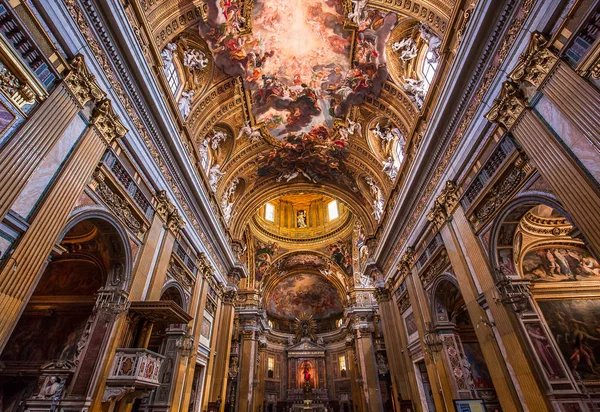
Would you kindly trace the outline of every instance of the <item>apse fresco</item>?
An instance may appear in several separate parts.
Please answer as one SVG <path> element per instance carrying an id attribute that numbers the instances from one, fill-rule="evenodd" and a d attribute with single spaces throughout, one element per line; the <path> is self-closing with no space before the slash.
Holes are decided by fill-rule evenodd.
<path id="1" fill-rule="evenodd" d="M 215 63 L 224 72 L 234 77 L 242 76 L 246 90 L 251 94 L 252 110 L 258 122 L 264 122 L 274 137 L 281 139 L 289 133 L 306 132 L 321 124 L 331 129 L 334 117 L 344 117 L 351 106 L 361 104 L 369 93 L 378 95 L 388 75 L 385 57 L 385 45 L 397 21 L 397 14 L 361 8 L 353 19 L 354 25 L 358 26 L 353 62 L 350 55 L 355 32 L 343 28 L 345 18 L 341 0 L 256 0 L 250 17 L 244 14 L 242 2 L 234 0 L 208 0 L 208 18 L 200 23 L 200 33 L 210 46 Z"/>
<path id="2" fill-rule="evenodd" d="M 565 360 L 571 369 L 579 373 L 582 378 L 588 380 L 596 380 L 600 379 L 600 340 L 600 300 L 547 300 L 538 302 L 541 311 Z"/>
<path id="3" fill-rule="evenodd" d="M 471 368 L 471 372 L 476 389 L 493 389 L 494 387 L 489 372 L 478 343 L 476 342 L 463 342 L 463 347 L 467 360 L 469 363 Z"/>
<path id="4" fill-rule="evenodd" d="M 343 311 L 343 307 L 340 296 L 334 286 L 319 275 L 311 274 L 297 274 L 285 278 L 278 283 L 271 292 L 268 304 L 268 311 L 271 316 L 282 319 L 292 320 L 304 313 L 312 314 L 315 319 L 323 319 L 341 315 Z"/>
<path id="5" fill-rule="evenodd" d="M 535 281 L 567 281 L 596 280 L 600 279 L 600 265 L 586 250 L 573 248 L 563 247 L 565 248 L 542 248 L 529 251 L 525 254 L 522 264 L 524 278 Z"/>

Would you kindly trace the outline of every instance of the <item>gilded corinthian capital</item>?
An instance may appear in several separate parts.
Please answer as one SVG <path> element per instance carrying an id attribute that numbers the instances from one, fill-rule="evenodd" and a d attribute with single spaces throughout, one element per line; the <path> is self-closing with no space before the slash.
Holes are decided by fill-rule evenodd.
<path id="1" fill-rule="evenodd" d="M 69 89 L 82 107 L 89 101 L 99 102 L 105 97 L 105 93 L 99 86 L 94 75 L 88 69 L 83 55 L 79 54 L 74 57 L 70 63 L 70 70 L 64 80 Z"/>
<path id="2" fill-rule="evenodd" d="M 526 107 L 525 99 L 522 92 L 515 83 L 506 80 L 503 84 L 499 97 L 494 100 L 491 110 L 486 114 L 486 118 L 490 121 L 499 124 L 508 130 L 512 127 L 515 122 L 522 112 Z"/>
<path id="3" fill-rule="evenodd" d="M 446 185 L 440 194 L 436 199 L 432 208 L 427 215 L 428 220 L 432 222 L 436 227 L 440 228 L 444 223 L 452 214 L 458 203 L 459 197 L 459 188 L 453 181 L 447 181 Z"/>
<path id="4" fill-rule="evenodd" d="M 534 87 L 539 87 L 553 68 L 558 59 L 549 49 L 549 42 L 540 32 L 533 32 L 527 50 L 520 56 L 517 64 L 508 77 L 512 80 L 517 83 L 524 81 L 531 83 Z"/>
<path id="5" fill-rule="evenodd" d="M 92 115 L 91 122 L 106 141 L 109 144 L 116 139 L 124 137 L 128 130 L 121 122 L 119 116 L 114 112 L 111 101 L 108 99 L 102 99 L 95 108 Z"/>

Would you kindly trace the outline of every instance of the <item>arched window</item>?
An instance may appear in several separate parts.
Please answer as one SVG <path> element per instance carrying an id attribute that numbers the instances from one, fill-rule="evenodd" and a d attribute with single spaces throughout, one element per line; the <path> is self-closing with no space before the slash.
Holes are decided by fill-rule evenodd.
<path id="1" fill-rule="evenodd" d="M 425 85 L 425 91 L 429 88 L 432 82 L 439 63 L 434 51 L 429 48 L 423 61 L 422 70 L 423 78 Z"/>
<path id="2" fill-rule="evenodd" d="M 164 68 L 166 77 L 171 91 L 174 97 L 176 96 L 179 88 L 181 84 L 181 81 L 175 64 L 172 62 L 171 64 L 167 64 Z"/>

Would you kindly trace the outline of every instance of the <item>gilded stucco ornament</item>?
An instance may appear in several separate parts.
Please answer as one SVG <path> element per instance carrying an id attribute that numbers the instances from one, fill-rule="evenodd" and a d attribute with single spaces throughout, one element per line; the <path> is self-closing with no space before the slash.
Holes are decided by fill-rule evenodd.
<path id="1" fill-rule="evenodd" d="M 524 81 L 531 83 L 534 87 L 539 87 L 553 68 L 558 59 L 548 48 L 549 44 L 548 40 L 539 32 L 533 32 L 527 50 L 520 56 L 517 64 L 513 70 L 508 76 L 512 80 L 517 83 Z"/>
<path id="2" fill-rule="evenodd" d="M 377 287 L 374 292 L 374 296 L 378 303 L 379 304 L 386 303 L 384 302 L 389 302 L 391 299 L 391 293 L 389 289 L 385 287 Z"/>
<path id="3" fill-rule="evenodd" d="M 527 106 L 522 92 L 515 83 L 509 81 L 505 81 L 502 86 L 500 96 L 494 100 L 491 110 L 486 114 L 486 118 L 490 121 L 499 124 L 508 130 L 510 129 L 526 107 Z"/>
<path id="4" fill-rule="evenodd" d="M 432 208 L 427 215 L 428 220 L 430 221 L 439 229 L 452 214 L 458 203 L 459 197 L 459 188 L 453 181 L 447 181 L 445 186 L 440 195 L 436 199 Z"/>
<path id="5" fill-rule="evenodd" d="M 168 197 L 165 190 L 161 190 L 155 195 L 156 209 L 157 212 L 165 222 L 167 226 L 175 235 L 184 227 L 185 223 L 179 212 L 176 207 L 173 203 Z"/>
<path id="6" fill-rule="evenodd" d="M 89 70 L 86 64 L 83 55 L 77 54 L 70 63 L 71 69 L 65 79 L 65 83 L 73 94 L 81 106 L 83 106 L 89 101 L 99 102 L 105 97 L 105 93 L 99 86 L 94 75 Z"/>
<path id="7" fill-rule="evenodd" d="M 124 137 L 128 130 L 122 123 L 119 116 L 115 113 L 110 100 L 105 98 L 100 101 L 95 107 L 92 115 L 91 122 L 109 145 L 111 143 L 115 140 Z"/>

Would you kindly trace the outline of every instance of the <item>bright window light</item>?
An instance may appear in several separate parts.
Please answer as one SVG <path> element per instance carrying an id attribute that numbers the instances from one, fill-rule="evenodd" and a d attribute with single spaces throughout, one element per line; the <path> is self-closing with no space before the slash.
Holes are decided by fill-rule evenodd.
<path id="1" fill-rule="evenodd" d="M 169 85 L 170 88 L 173 95 L 176 95 L 178 89 L 180 84 L 180 79 L 174 64 L 172 62 L 171 64 L 166 66 L 165 68 L 165 72 Z"/>
<path id="2" fill-rule="evenodd" d="M 268 370 L 269 370 L 273 371 L 274 369 L 274 359 L 273 357 L 269 357 L 268 360 Z"/>
<path id="3" fill-rule="evenodd" d="M 274 205 L 270 203 L 266 203 L 265 208 L 265 219 L 269 221 L 274 222 L 275 218 L 275 209 Z"/>
<path id="4" fill-rule="evenodd" d="M 337 219 L 339 216 L 338 209 L 338 205 L 336 200 L 334 200 L 328 203 L 328 210 L 329 220 L 331 221 Z"/>
<path id="5" fill-rule="evenodd" d="M 346 370 L 346 360 L 345 355 L 341 355 L 340 357 L 339 355 L 339 367 L 340 371 L 345 370 Z"/>

